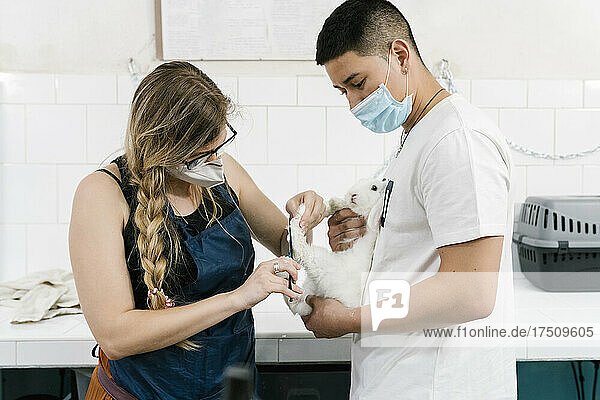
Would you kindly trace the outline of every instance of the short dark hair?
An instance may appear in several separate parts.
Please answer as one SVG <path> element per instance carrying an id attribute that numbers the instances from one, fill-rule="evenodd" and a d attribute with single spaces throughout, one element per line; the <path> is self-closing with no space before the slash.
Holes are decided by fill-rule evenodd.
<path id="1" fill-rule="evenodd" d="M 422 60 L 409 24 L 401 12 L 391 2 L 384 0 L 347 0 L 335 9 L 330 16 L 326 19 L 317 39 L 316 59 L 317 65 L 322 65 L 329 61 L 338 57 L 349 51 L 353 51 L 362 56 L 380 56 L 387 60 L 388 52 L 393 41 L 397 39 L 403 39 L 414 49 L 419 59 Z"/>

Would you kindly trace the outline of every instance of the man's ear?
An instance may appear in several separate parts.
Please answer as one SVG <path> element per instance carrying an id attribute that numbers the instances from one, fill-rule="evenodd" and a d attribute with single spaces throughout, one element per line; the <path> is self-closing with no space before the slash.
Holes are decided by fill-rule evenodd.
<path id="1" fill-rule="evenodd" d="M 397 39 L 392 42 L 392 47 L 393 57 L 397 60 L 399 64 L 399 68 L 402 70 L 408 66 L 408 60 L 411 54 L 410 48 L 408 44 L 405 40 L 401 39 Z"/>

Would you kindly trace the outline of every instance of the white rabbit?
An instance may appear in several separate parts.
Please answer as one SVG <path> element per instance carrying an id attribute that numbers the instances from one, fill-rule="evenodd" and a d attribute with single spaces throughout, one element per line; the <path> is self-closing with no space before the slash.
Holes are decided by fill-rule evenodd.
<path id="1" fill-rule="evenodd" d="M 297 284 L 305 290 L 298 298 L 291 299 L 283 294 L 285 302 L 294 314 L 307 315 L 311 313 L 312 309 L 305 301 L 306 295 L 314 295 L 336 299 L 349 307 L 356 307 L 360 305 L 362 290 L 362 273 L 368 272 L 371 265 L 374 247 L 379 231 L 379 224 L 383 201 L 383 196 L 387 182 L 376 179 L 364 179 L 355 184 L 348 192 L 343 199 L 337 198 L 331 198 L 326 204 L 326 217 L 341 209 L 348 208 L 367 220 L 367 231 L 364 236 L 356 240 L 351 248 L 338 252 L 333 252 L 328 248 L 309 245 L 299 225 L 300 218 L 304 210 L 302 204 L 297 215 L 291 220 L 291 232 L 293 244 L 293 258 L 302 265 Z"/>

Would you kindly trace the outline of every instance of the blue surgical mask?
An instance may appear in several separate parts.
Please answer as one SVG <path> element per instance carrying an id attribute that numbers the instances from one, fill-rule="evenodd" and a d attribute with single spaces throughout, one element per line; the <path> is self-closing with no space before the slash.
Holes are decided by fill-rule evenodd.
<path id="1" fill-rule="evenodd" d="M 387 84 L 390 72 L 391 50 L 388 59 L 388 67 L 385 82 L 380 84 L 376 90 L 351 109 L 351 111 L 358 120 L 367 128 L 376 133 L 388 133 L 398 128 L 406 121 L 412 110 L 412 94 L 408 96 L 408 74 L 406 81 L 406 97 L 400 102 L 394 99 L 387 87 Z"/>

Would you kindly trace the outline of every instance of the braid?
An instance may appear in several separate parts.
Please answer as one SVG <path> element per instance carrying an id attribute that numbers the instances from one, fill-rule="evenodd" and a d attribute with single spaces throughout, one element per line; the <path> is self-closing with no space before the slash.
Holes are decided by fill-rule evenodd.
<path id="1" fill-rule="evenodd" d="M 138 205 L 135 211 L 134 220 L 139 230 L 137 241 L 141 264 L 144 271 L 143 281 L 151 292 L 157 289 L 155 294 L 147 299 L 149 309 L 161 309 L 167 306 L 167 298 L 162 287 L 168 271 L 168 265 L 172 263 L 172 254 L 169 261 L 165 255 L 165 242 L 171 242 L 170 248 L 175 250 L 175 259 L 178 258 L 180 244 L 178 240 L 172 240 L 177 235 L 172 233 L 173 227 L 169 224 L 164 210 L 167 200 L 165 186 L 165 169 L 161 167 L 155 167 L 146 172 L 139 180 L 137 195 Z M 199 346 L 189 340 L 178 342 L 177 346 L 188 350 L 200 348 Z"/>
<path id="2" fill-rule="evenodd" d="M 145 272 L 143 278 L 150 291 L 155 288 L 161 290 L 165 275 L 167 262 L 165 255 L 163 255 L 164 245 L 161 235 L 161 231 L 163 227 L 165 218 L 160 207 L 165 205 L 164 193 L 157 193 L 161 184 L 161 173 L 157 172 L 158 168 L 154 168 L 142 178 L 137 194 L 138 204 L 135 213 L 135 222 L 139 229 L 139 234 L 137 240 L 137 245 L 139 250 L 141 263 Z M 164 295 L 152 296 L 149 306 L 153 309 L 159 309 L 164 307 L 166 303 Z"/>

